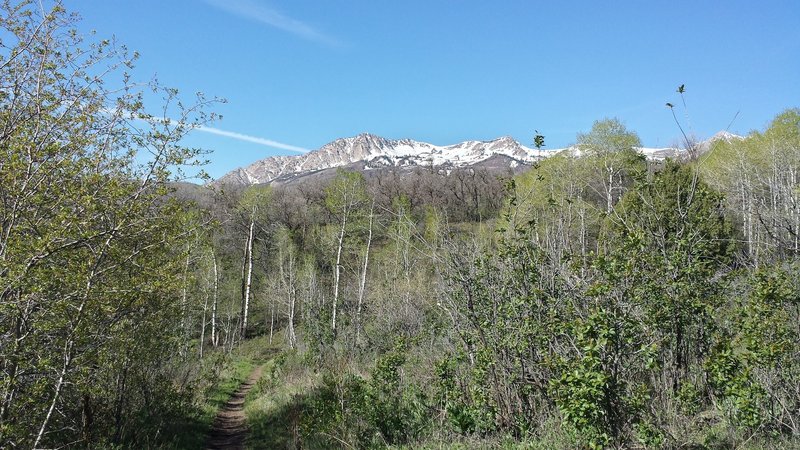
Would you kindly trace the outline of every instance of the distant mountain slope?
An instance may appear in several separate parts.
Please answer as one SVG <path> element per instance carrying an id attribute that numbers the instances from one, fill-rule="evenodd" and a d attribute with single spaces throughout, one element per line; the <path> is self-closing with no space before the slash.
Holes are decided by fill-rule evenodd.
<path id="1" fill-rule="evenodd" d="M 398 167 L 436 167 L 445 170 L 472 166 L 485 167 L 494 170 L 514 170 L 560 152 L 565 149 L 545 150 L 532 149 L 507 136 L 489 141 L 468 141 L 452 145 L 442 146 L 407 139 L 393 140 L 366 133 L 357 136 L 338 139 L 314 151 L 302 155 L 270 157 L 230 172 L 213 183 L 222 184 L 249 185 L 267 183 L 287 183 L 335 168 L 344 167 L 365 170 Z M 667 157 L 679 157 L 684 151 L 673 148 L 640 148 L 643 154 L 653 160 L 662 160 Z M 702 152 L 708 149 L 713 140 L 740 138 L 729 133 L 721 132 L 699 145 Z"/>

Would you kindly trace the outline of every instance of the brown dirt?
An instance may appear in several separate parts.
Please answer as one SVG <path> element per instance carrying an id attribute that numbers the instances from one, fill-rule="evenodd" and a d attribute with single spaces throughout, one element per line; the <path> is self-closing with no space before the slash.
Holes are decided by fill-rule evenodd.
<path id="1" fill-rule="evenodd" d="M 262 372 L 263 366 L 259 366 L 254 370 L 231 397 L 218 413 L 213 424 L 206 448 L 212 450 L 244 449 L 244 444 L 248 434 L 243 407 L 247 393 L 254 386 L 261 376 Z"/>

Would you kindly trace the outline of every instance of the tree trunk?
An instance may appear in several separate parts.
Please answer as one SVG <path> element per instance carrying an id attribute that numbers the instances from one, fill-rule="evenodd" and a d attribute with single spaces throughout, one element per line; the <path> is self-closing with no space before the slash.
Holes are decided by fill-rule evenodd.
<path id="1" fill-rule="evenodd" d="M 289 258 L 289 298 L 288 331 L 287 329 L 290 348 L 295 348 L 296 344 L 296 336 L 294 326 L 296 295 L 294 267 L 294 263 L 293 258 Z"/>
<path id="2" fill-rule="evenodd" d="M 359 287 L 357 308 L 356 315 L 356 338 L 354 343 L 357 347 L 359 339 L 362 323 L 361 321 L 363 301 L 365 294 L 366 279 L 369 261 L 371 243 L 373 230 L 374 212 L 374 200 L 370 209 L 368 234 L 364 263 L 361 275 L 360 283 Z"/>
<path id="3" fill-rule="evenodd" d="M 614 171 L 613 166 L 607 168 L 609 175 L 607 190 L 606 194 L 607 206 L 606 213 L 610 215 L 613 210 L 613 191 Z"/>
<path id="4" fill-rule="evenodd" d="M 253 263 L 252 254 L 253 240 L 255 221 L 251 216 L 248 237 L 246 243 L 243 265 L 242 296 L 242 303 L 240 329 L 240 339 L 242 340 L 246 337 L 248 316 L 249 312 L 249 304 L 251 288 Z"/>
<path id="5" fill-rule="evenodd" d="M 183 332 L 183 342 L 180 348 L 180 352 L 181 356 L 185 355 L 188 348 L 188 304 L 187 300 L 188 278 L 188 273 L 190 261 L 190 244 L 187 244 L 185 266 L 184 264 L 183 281 L 181 303 L 181 329 Z"/>
<path id="6" fill-rule="evenodd" d="M 213 276 L 213 294 L 211 324 L 211 341 L 213 346 L 217 348 L 219 337 L 217 331 L 217 316 L 218 294 L 218 283 L 219 285 L 218 269 L 215 252 L 212 246 Z"/>
<path id="7" fill-rule="evenodd" d="M 54 389 L 54 393 L 46 415 L 40 428 L 32 448 L 37 449 L 46 431 L 48 425 L 60 397 L 61 391 L 65 381 L 66 375 L 71 366 L 73 342 L 71 339 L 65 347 L 64 362 Z"/>
<path id="8" fill-rule="evenodd" d="M 337 313 L 339 293 L 341 269 L 341 259 L 345 234 L 347 219 L 347 210 L 343 213 L 341 228 L 338 240 L 337 254 L 334 275 L 334 294 L 332 310 L 332 330 L 334 338 L 337 336 Z"/>
<path id="9" fill-rule="evenodd" d="M 209 296 L 207 292 L 205 294 L 205 299 L 203 309 L 201 324 L 201 333 L 199 345 L 199 356 L 201 360 L 203 357 L 204 345 L 205 337 L 206 323 L 208 304 Z"/>
<path id="10" fill-rule="evenodd" d="M 18 361 L 20 346 L 23 339 L 22 332 L 22 324 L 24 319 L 20 314 L 14 321 L 14 330 L 13 337 L 14 347 L 10 353 L 11 357 L 5 361 L 3 369 L 7 374 L 6 381 L 3 387 L 4 388 L 2 402 L 0 406 L 0 427 L 4 424 L 8 418 L 11 409 L 15 394 L 17 377 L 17 373 L 19 365 Z M 5 364 L 10 364 L 10 369 L 6 368 Z"/>
<path id="11" fill-rule="evenodd" d="M 274 329 L 275 313 L 275 301 L 273 297 L 271 301 L 270 312 L 270 324 L 269 339 L 269 343 L 272 344 L 273 340 Z"/>

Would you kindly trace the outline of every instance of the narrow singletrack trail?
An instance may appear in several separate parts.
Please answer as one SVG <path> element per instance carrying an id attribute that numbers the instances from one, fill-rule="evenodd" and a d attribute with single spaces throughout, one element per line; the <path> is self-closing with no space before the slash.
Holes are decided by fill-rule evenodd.
<path id="1" fill-rule="evenodd" d="M 219 411 L 214 421 L 209 437 L 206 448 L 209 450 L 232 450 L 244 449 L 244 444 L 246 440 L 248 432 L 243 408 L 246 396 L 249 391 L 257 382 L 261 377 L 263 366 L 258 366 L 247 378 Z"/>

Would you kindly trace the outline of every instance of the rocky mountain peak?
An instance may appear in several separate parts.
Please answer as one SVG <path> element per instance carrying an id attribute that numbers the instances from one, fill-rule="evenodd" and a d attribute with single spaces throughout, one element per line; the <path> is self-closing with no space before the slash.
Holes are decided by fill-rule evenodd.
<path id="1" fill-rule="evenodd" d="M 727 130 L 723 130 L 718 132 L 706 141 L 714 142 L 715 141 L 722 140 L 727 141 L 740 140 L 744 139 L 743 137 L 729 132 Z"/>

